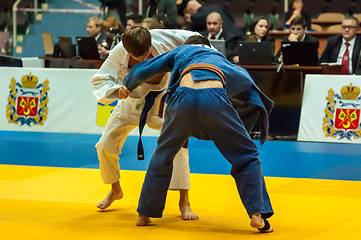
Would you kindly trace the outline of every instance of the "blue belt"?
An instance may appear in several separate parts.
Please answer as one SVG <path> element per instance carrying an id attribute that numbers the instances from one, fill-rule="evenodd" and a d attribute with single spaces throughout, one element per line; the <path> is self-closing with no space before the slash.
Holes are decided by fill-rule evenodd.
<path id="1" fill-rule="evenodd" d="M 139 137 L 137 153 L 138 155 L 138 160 L 144 160 L 144 150 L 141 137 L 142 135 L 143 130 L 146 123 L 147 115 L 149 111 L 152 107 L 154 105 L 155 99 L 158 95 L 162 93 L 164 91 L 150 91 L 145 97 L 145 104 L 140 116 L 139 125 Z"/>

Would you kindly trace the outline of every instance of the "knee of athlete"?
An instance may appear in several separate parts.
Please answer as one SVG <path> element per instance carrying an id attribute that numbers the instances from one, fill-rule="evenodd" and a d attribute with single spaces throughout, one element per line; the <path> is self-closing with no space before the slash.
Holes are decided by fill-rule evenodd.
<path id="1" fill-rule="evenodd" d="M 121 151 L 118 146 L 115 145 L 117 144 L 106 144 L 103 142 L 99 142 L 98 144 L 97 142 L 96 148 L 99 156 L 100 155 L 104 155 L 102 156 L 109 155 L 114 155 L 116 158 L 121 152 Z"/>
<path id="2" fill-rule="evenodd" d="M 164 175 L 170 175 L 172 173 L 173 165 L 172 163 L 168 164 L 156 163 L 149 165 L 148 171 L 156 172 L 157 174 Z"/>
<path id="3" fill-rule="evenodd" d="M 237 172 L 242 171 L 246 169 L 251 166 L 258 165 L 262 164 L 261 163 L 260 159 L 258 157 L 254 158 L 252 157 L 245 161 L 241 161 L 232 164 L 232 168 L 231 172 Z"/>

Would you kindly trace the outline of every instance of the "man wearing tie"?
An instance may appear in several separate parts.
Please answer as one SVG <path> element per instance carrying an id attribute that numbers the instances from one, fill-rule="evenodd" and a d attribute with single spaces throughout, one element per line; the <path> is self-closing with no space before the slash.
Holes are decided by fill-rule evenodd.
<path id="1" fill-rule="evenodd" d="M 207 16 L 206 23 L 207 27 L 207 31 L 203 32 L 201 32 L 202 35 L 210 40 L 224 40 L 225 42 L 226 54 L 227 59 L 231 59 L 233 51 L 236 47 L 238 42 L 238 37 L 234 34 L 230 32 L 225 30 L 223 27 L 223 23 L 222 16 L 217 12 L 212 12 Z"/>
<path id="2" fill-rule="evenodd" d="M 325 50 L 323 52 L 320 59 L 320 62 L 327 63 L 336 62 L 342 65 L 341 73 L 347 75 L 356 73 L 359 67 L 360 58 L 361 40 L 361 35 L 357 33 L 359 29 L 359 23 L 358 19 L 352 16 L 346 16 L 342 22 L 342 33 L 328 39 Z"/>

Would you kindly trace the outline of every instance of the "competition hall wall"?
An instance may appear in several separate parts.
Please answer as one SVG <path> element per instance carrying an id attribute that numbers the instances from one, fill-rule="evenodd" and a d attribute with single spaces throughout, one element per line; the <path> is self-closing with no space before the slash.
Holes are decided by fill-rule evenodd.
<path id="1" fill-rule="evenodd" d="M 64 69 L 32 68 L 0 67 L 0 130 L 13 131 L 23 131 L 46 132 L 100 134 L 101 134 L 110 115 L 117 102 L 111 104 L 106 106 L 98 103 L 94 97 L 92 91 L 91 77 L 95 74 L 96 70 L 90 69 Z M 146 128 L 144 132 L 145 136 L 158 136 L 159 132 Z M 131 132 L 131 135 L 138 135 L 137 128 Z"/>

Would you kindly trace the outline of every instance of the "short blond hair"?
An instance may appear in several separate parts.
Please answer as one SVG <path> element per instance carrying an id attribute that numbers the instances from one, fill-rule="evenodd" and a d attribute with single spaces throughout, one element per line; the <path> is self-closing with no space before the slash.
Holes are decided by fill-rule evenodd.
<path id="1" fill-rule="evenodd" d="M 96 27 L 101 27 L 103 30 L 103 21 L 100 17 L 96 16 L 92 16 L 94 17 L 90 17 L 87 22 L 90 23 L 88 22 L 93 21 L 95 23 Z"/>

